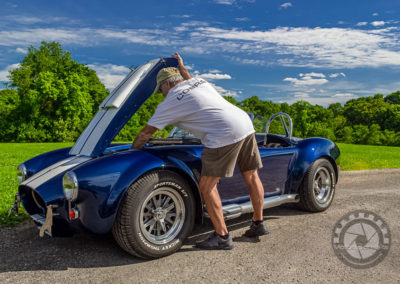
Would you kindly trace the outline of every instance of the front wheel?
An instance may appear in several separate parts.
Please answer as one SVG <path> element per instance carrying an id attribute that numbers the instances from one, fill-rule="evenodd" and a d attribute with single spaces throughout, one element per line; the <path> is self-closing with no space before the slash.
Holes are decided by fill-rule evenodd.
<path id="1" fill-rule="evenodd" d="M 336 183 L 335 171 L 332 165 L 328 160 L 322 158 L 317 160 L 311 165 L 306 174 L 303 181 L 302 185 L 300 189 L 300 206 L 305 210 L 313 212 L 320 212 L 325 210 L 329 207 L 332 202 L 334 196 Z"/>
<path id="2" fill-rule="evenodd" d="M 174 172 L 170 171 L 154 171 L 143 176 L 130 186 L 120 207 L 112 231 L 115 239 L 122 248 L 133 255 L 143 258 L 157 258 L 166 256 L 178 250 L 182 245 L 183 240 L 188 236 L 192 229 L 194 224 L 195 204 L 193 194 L 187 182 L 180 176 Z"/>

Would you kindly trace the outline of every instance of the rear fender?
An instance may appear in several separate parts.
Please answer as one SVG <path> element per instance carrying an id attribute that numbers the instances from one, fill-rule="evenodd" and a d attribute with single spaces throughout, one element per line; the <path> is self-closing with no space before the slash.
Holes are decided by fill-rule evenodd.
<path id="1" fill-rule="evenodd" d="M 293 164 L 290 176 L 286 183 L 286 193 L 298 193 L 300 186 L 307 171 L 311 165 L 314 161 L 320 158 L 325 158 L 331 162 L 335 170 L 336 174 L 336 180 L 338 176 L 336 161 L 340 154 L 338 147 L 331 141 L 327 139 L 321 138 L 309 138 L 302 140 L 298 143 L 297 158 Z"/>

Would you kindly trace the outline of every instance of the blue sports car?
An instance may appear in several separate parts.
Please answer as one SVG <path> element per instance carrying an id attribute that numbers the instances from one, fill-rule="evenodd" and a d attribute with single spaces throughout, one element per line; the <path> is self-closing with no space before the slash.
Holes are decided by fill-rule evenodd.
<path id="1" fill-rule="evenodd" d="M 19 165 L 18 176 L 20 183 L 15 203 L 12 209 L 16 209 L 21 202 L 39 228 L 41 237 L 45 234 L 56 236 L 78 230 L 86 230 L 96 234 L 105 234 L 111 231 L 119 245 L 129 253 L 142 258 L 156 258 L 168 255 L 178 250 L 196 223 L 201 223 L 207 215 L 198 186 L 201 170 L 201 153 L 203 148 L 201 141 L 182 129 L 174 128 L 168 138 L 153 139 L 141 150 L 130 150 L 131 144 L 110 144 L 116 135 L 151 94 L 156 85 L 156 75 L 161 68 L 178 66 L 175 58 L 159 58 L 140 66 L 129 74 L 100 105 L 99 111 L 72 147 L 53 151 L 37 156 Z M 292 136 L 292 121 L 286 113 L 277 113 L 266 122 L 265 131 L 256 135 L 264 167 L 258 171 L 265 189 L 264 209 L 287 203 L 297 203 L 306 210 L 316 212 L 326 210 L 332 202 L 338 177 L 336 161 L 339 156 L 339 149 L 333 142 L 322 138 L 299 139 Z M 223 204 L 223 212 L 227 220 L 252 211 L 248 188 L 237 169 L 232 178 L 221 179 L 218 188 Z M 269 134 L 269 126 L 274 117 L 280 119 L 286 135 Z"/>

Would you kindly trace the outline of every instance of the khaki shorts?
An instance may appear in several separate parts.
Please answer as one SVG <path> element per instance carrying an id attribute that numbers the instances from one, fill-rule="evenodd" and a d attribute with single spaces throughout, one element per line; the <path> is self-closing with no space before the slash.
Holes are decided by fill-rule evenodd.
<path id="1" fill-rule="evenodd" d="M 242 140 L 233 144 L 217 148 L 204 148 L 201 155 L 202 167 L 201 176 L 224 177 L 231 177 L 233 174 L 236 163 L 237 163 L 240 171 L 243 172 L 257 169 L 262 167 L 262 163 L 254 133 L 253 133 Z"/>

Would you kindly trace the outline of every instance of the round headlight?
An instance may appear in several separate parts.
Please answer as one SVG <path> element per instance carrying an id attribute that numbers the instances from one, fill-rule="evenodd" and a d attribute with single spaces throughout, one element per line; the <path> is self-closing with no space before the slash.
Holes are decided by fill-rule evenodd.
<path id="1" fill-rule="evenodd" d="M 21 183 L 24 181 L 25 181 L 27 174 L 27 170 L 24 164 L 20 164 L 17 169 L 17 172 L 18 182 Z"/>
<path id="2" fill-rule="evenodd" d="M 73 201 L 77 199 L 78 195 L 78 181 L 76 176 L 74 172 L 70 171 L 66 173 L 63 178 L 63 191 L 66 199 L 70 201 Z"/>

